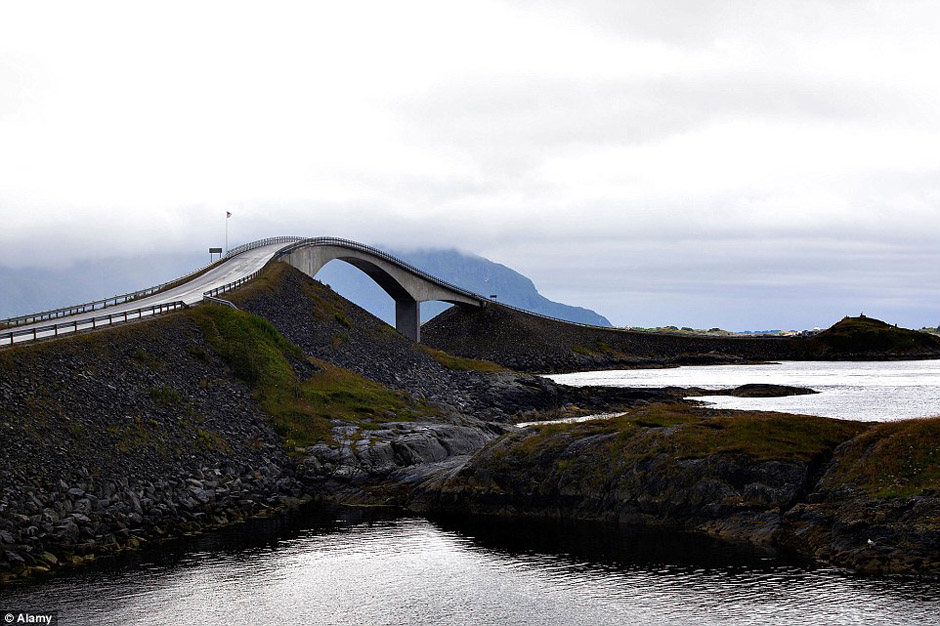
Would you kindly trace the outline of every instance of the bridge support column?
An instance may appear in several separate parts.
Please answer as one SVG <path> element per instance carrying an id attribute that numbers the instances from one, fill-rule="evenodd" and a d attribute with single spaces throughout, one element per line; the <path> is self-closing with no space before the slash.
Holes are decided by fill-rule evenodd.
<path id="1" fill-rule="evenodd" d="M 419 302 L 413 300 L 395 299 L 396 321 L 396 328 L 400 333 L 416 342 L 420 342 L 420 309 Z"/>

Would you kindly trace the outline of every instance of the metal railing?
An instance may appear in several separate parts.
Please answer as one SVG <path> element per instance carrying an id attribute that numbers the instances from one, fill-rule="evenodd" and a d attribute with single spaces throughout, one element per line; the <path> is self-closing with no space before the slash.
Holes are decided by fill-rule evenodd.
<path id="1" fill-rule="evenodd" d="M 227 259 L 247 251 L 274 244 L 281 243 L 293 243 L 305 239 L 297 236 L 278 236 L 247 243 L 234 248 L 223 258 Z M 264 270 L 263 266 L 262 268 L 248 275 L 231 282 L 204 292 L 203 297 L 204 300 L 217 300 L 230 306 L 237 308 L 233 303 L 223 300 L 214 297 L 220 294 L 228 292 L 260 276 Z"/>
<path id="2" fill-rule="evenodd" d="M 247 251 L 258 248 L 277 243 L 290 243 L 299 241 L 305 238 L 297 236 L 276 236 L 250 242 L 236 247 L 230 250 L 223 258 L 227 259 Z"/>
<path id="3" fill-rule="evenodd" d="M 204 299 L 213 297 L 232 290 L 248 282 L 261 275 L 264 269 L 264 267 L 248 275 L 226 284 L 212 289 L 203 293 L 203 297 Z"/>
<path id="4" fill-rule="evenodd" d="M 402 260 L 376 248 L 350 240 L 333 237 L 320 237 L 303 239 L 278 251 L 277 256 L 284 256 L 302 247 L 322 245 L 335 245 L 367 253 L 376 256 L 394 264 L 436 285 L 450 290 L 469 298 L 478 300 L 482 303 L 492 301 L 486 297 L 443 280 L 428 273 Z"/>
<path id="5" fill-rule="evenodd" d="M 47 320 L 60 318 L 102 309 L 142 298 L 164 290 L 172 285 L 184 283 L 202 273 L 222 261 L 217 260 L 212 263 L 195 270 L 184 276 L 155 286 L 129 293 L 91 302 L 0 320 L 0 326 L 11 327 L 19 326 Z"/>
<path id="6" fill-rule="evenodd" d="M 215 297 L 203 295 L 203 302 L 210 304 L 212 304 L 229 307 L 238 310 L 238 308 L 233 302 L 223 299 Z"/>
<path id="7" fill-rule="evenodd" d="M 230 250 L 224 257 L 197 269 L 183 276 L 149 288 L 90 302 L 4 319 L 0 319 L 0 327 L 16 327 L 43 321 L 61 318 L 102 309 L 142 298 L 157 293 L 175 285 L 184 283 L 220 263 L 246 251 L 277 243 L 290 243 L 304 238 L 295 236 L 282 236 L 264 239 L 244 244 Z"/>
<path id="8" fill-rule="evenodd" d="M 150 288 L 85 304 L 0 321 L 2 325 L 13 326 L 66 316 L 115 305 L 158 292 L 171 285 L 185 282 L 215 265 L 247 251 L 278 243 L 289 244 L 277 252 L 274 258 L 285 256 L 303 247 L 332 245 L 362 252 L 378 257 L 436 285 L 478 302 L 482 305 L 493 304 L 546 320 L 593 329 L 616 330 L 626 331 L 627 329 L 576 322 L 536 312 L 502 302 L 495 301 L 485 296 L 463 288 L 434 276 L 405 261 L 374 247 L 343 238 L 327 237 L 306 238 L 295 236 L 277 236 L 254 241 L 233 248 L 221 259 L 192 272 L 181 278 Z M 153 314 L 186 305 L 179 301 L 170 304 L 156 305 L 128 312 L 82 319 L 38 328 L 0 332 L 0 346 L 8 339 L 12 345 L 15 337 L 28 336 L 35 338 L 38 334 L 52 332 L 57 335 L 59 330 L 71 328 L 75 330 L 90 324 L 93 329 L 99 322 L 124 319 L 137 313 L 139 320 L 144 310 Z M 233 306 L 227 301 L 214 298 L 220 294 L 228 292 L 258 277 L 264 268 L 226 284 L 204 292 L 203 300 Z"/>
<path id="9" fill-rule="evenodd" d="M 493 304 L 547 320 L 589 328 L 612 330 L 627 330 L 610 326 L 604 326 L 571 321 L 536 312 L 494 300 L 485 296 L 463 288 L 436 277 L 396 257 L 376 248 L 347 239 L 332 237 L 317 237 L 298 240 L 293 244 L 278 251 L 277 256 L 284 256 L 302 247 L 321 245 L 334 245 L 352 249 L 374 255 L 392 263 L 430 282 L 458 293 L 471 299 L 475 299 L 483 303 Z"/>
<path id="10" fill-rule="evenodd" d="M 110 326 L 157 315 L 182 308 L 188 307 L 182 300 L 169 303 L 157 304 L 128 311 L 79 319 L 40 327 L 0 332 L 0 345 L 15 345 L 17 338 L 24 337 L 28 340 L 34 340 L 46 337 L 56 337 L 61 334 Z"/>
<path id="11" fill-rule="evenodd" d="M 379 257 L 400 267 L 432 283 L 458 293 L 471 299 L 475 299 L 483 303 L 492 304 L 513 310 L 542 319 L 586 328 L 627 332 L 644 332 L 625 328 L 577 322 L 533 311 L 520 307 L 494 300 L 488 297 L 455 285 L 432 275 L 396 257 L 376 248 L 361 243 L 346 239 L 333 237 L 319 237 L 313 238 L 299 239 L 292 244 L 278 251 L 277 256 L 284 256 L 302 247 L 321 245 L 334 245 L 367 253 Z M 683 333 L 657 332 L 655 334 L 682 336 L 689 336 Z"/>

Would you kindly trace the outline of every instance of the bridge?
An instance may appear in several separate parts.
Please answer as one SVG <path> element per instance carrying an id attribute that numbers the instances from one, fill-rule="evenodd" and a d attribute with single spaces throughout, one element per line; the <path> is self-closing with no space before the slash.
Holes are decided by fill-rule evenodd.
<path id="1" fill-rule="evenodd" d="M 321 268 L 332 260 L 340 260 L 355 266 L 373 279 L 395 302 L 395 326 L 398 331 L 416 342 L 420 341 L 420 303 L 427 301 L 444 301 L 452 304 L 479 307 L 486 306 L 488 300 L 482 296 L 463 289 L 437 278 L 388 254 L 369 246 L 348 240 L 324 237 L 300 240 L 279 250 L 275 256 L 311 277 L 315 277 Z"/>
<path id="2" fill-rule="evenodd" d="M 355 266 L 369 276 L 395 300 L 396 329 L 411 340 L 420 341 L 420 302 L 439 300 L 463 306 L 484 307 L 488 302 L 487 298 L 446 282 L 380 250 L 354 241 L 330 237 L 307 238 L 295 237 L 275 237 L 251 242 L 233 249 L 222 259 L 177 280 L 143 290 L 106 299 L 0 321 L 0 346 L 23 342 L 152 316 L 171 310 L 196 304 L 207 298 L 212 299 L 255 278 L 271 259 L 284 261 L 311 277 L 315 277 L 322 267 L 333 260 L 340 260 Z"/>

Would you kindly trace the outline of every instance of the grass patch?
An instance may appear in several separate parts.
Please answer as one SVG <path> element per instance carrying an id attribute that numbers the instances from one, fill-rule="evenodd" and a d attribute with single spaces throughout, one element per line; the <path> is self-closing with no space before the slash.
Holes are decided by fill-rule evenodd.
<path id="1" fill-rule="evenodd" d="M 828 329 L 808 340 L 816 349 L 834 353 L 883 352 L 901 352 L 931 350 L 940 350 L 940 338 L 929 334 L 890 325 L 880 320 L 868 317 L 846 317 Z"/>
<path id="2" fill-rule="evenodd" d="M 148 394 L 152 401 L 161 406 L 167 407 L 179 404 L 181 401 L 181 396 L 179 392 L 171 387 L 164 385 L 165 386 L 152 387 L 148 390 Z"/>
<path id="3" fill-rule="evenodd" d="M 312 360 L 321 369 L 303 383 L 292 397 L 282 397 L 280 403 L 269 402 L 265 408 L 279 422 L 282 433 L 296 445 L 310 445 L 314 436 L 325 439 L 323 428 L 328 432 L 330 423 L 335 420 L 358 425 L 362 428 L 378 428 L 382 423 L 411 421 L 423 417 L 432 417 L 439 414 L 433 408 L 416 402 L 405 392 L 393 390 L 350 371 L 316 360 Z"/>
<path id="4" fill-rule="evenodd" d="M 122 455 L 142 448 L 161 449 L 164 444 L 158 428 L 154 428 L 150 423 L 145 421 L 138 415 L 131 421 L 124 425 L 113 424 L 107 427 L 107 432 L 112 435 L 115 449 Z"/>
<path id="5" fill-rule="evenodd" d="M 188 346 L 186 350 L 188 354 L 196 360 L 205 363 L 209 363 L 210 359 L 208 354 L 205 350 L 200 347 L 196 346 Z"/>
<path id="6" fill-rule="evenodd" d="M 769 461 L 808 463 L 825 459 L 841 444 L 869 428 L 867 424 L 816 417 L 763 412 L 721 411 L 679 403 L 662 403 L 633 408 L 619 417 L 568 424 L 552 423 L 528 427 L 524 433 L 513 433 L 494 442 L 484 453 L 485 467 L 495 475 L 529 476 L 533 484 L 549 485 L 554 481 L 588 493 L 600 493 L 624 476 L 647 473 L 652 468 L 659 472 L 681 471 L 678 466 L 684 460 L 723 457 L 740 465 Z"/>
<path id="7" fill-rule="evenodd" d="M 320 369 L 304 382 L 298 380 L 291 364 L 305 358 L 299 349 L 284 338 L 269 322 L 257 316 L 226 307 L 200 307 L 191 313 L 202 330 L 213 350 L 221 357 L 237 376 L 251 385 L 260 407 L 271 416 L 275 430 L 284 438 L 288 449 L 312 445 L 320 441 L 331 442 L 331 422 L 335 420 L 356 424 L 364 428 L 373 428 L 384 422 L 406 421 L 439 415 L 432 407 L 415 402 L 406 392 L 396 391 L 349 371 L 318 360 L 310 360 Z"/>
<path id="8" fill-rule="evenodd" d="M 300 349 L 284 338 L 270 322 L 258 316 L 249 314 L 227 307 L 199 307 L 192 312 L 193 317 L 213 349 L 232 370 L 234 374 L 254 387 L 263 401 L 265 394 L 276 392 L 279 388 L 292 388 L 295 384 L 291 362 L 304 358 Z"/>
<path id="9" fill-rule="evenodd" d="M 229 293 L 222 296 L 237 305 L 256 296 L 260 293 L 276 293 L 278 285 L 281 281 L 283 276 L 291 270 L 291 266 L 287 262 L 269 261 L 258 276 Z"/>
<path id="10" fill-rule="evenodd" d="M 459 371 L 498 372 L 508 371 L 498 364 L 486 360 L 465 358 L 452 355 L 446 352 L 423 345 L 418 345 L 437 362 L 444 367 L 448 369 Z"/>
<path id="11" fill-rule="evenodd" d="M 756 461 L 775 460 L 791 460 L 810 461 L 830 451 L 867 427 L 859 423 L 808 416 L 755 412 L 744 412 L 739 414 L 723 417 L 693 419 L 684 423 L 676 423 L 677 430 L 665 447 L 679 458 L 700 458 L 720 453 L 731 453 L 742 454 Z M 667 415 L 663 420 L 670 421 Z"/>
<path id="12" fill-rule="evenodd" d="M 879 424 L 854 439 L 840 454 L 830 474 L 833 484 L 854 483 L 861 487 L 870 495 L 877 497 L 909 497 L 922 494 L 927 489 L 940 490 L 940 417 L 909 420 Z"/>
<path id="13" fill-rule="evenodd" d="M 137 348 L 131 356 L 132 359 L 142 364 L 148 365 L 156 361 L 145 349 L 141 348 Z"/>
<path id="14" fill-rule="evenodd" d="M 702 458 L 717 454 L 739 454 L 756 461 L 777 460 L 794 460 L 809 461 L 832 450 L 836 446 L 868 428 L 866 424 L 818 417 L 764 412 L 734 411 L 717 411 L 680 404 L 655 404 L 630 410 L 620 417 L 572 424 L 553 424 L 532 427 L 537 433 L 523 439 L 523 448 L 537 450 L 562 433 L 568 440 L 602 434 L 616 434 L 608 443 L 612 456 L 624 455 L 646 457 L 665 453 L 677 459 Z"/>

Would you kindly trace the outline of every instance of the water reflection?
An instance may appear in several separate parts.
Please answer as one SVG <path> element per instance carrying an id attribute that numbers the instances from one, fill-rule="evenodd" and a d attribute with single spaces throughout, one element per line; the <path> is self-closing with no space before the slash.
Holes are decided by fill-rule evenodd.
<path id="1" fill-rule="evenodd" d="M 928 624 L 940 610 L 940 583 L 934 580 L 863 578 L 814 567 L 794 556 L 750 545 L 723 542 L 698 535 L 619 528 L 602 524 L 477 521 L 396 517 L 387 512 L 365 509 L 309 510 L 274 520 L 259 520 L 225 532 L 178 542 L 36 584 L 9 587 L 3 590 L 3 605 L 60 609 L 65 624 L 223 624 L 246 623 L 311 624 L 742 624 L 795 623 L 832 624 Z"/>

